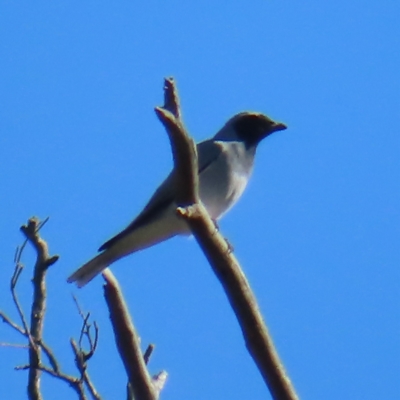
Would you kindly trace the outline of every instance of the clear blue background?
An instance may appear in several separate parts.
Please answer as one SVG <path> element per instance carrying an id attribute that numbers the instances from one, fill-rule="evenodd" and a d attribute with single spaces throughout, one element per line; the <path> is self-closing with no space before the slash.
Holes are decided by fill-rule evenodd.
<path id="1" fill-rule="evenodd" d="M 0 307 L 16 318 L 8 290 L 15 247 L 23 241 L 18 229 L 31 215 L 51 218 L 41 234 L 49 242 L 51 254 L 60 254 L 60 261 L 49 270 L 45 336 L 67 373 L 75 372 L 68 339 L 79 334 L 80 321 L 71 298 L 72 291 L 101 327 L 99 349 L 89 366 L 92 377 L 104 399 L 124 398 L 126 377 L 115 349 L 99 278 L 80 292 L 65 282 L 67 275 L 95 254 L 97 247 L 131 221 L 172 166 L 168 139 L 152 108 L 162 103 L 162 77 L 173 75 L 178 82 L 185 122 L 196 140 L 208 139 L 232 114 L 244 110 L 261 111 L 288 124 L 289 129 L 271 136 L 260 146 L 253 178 L 243 198 L 221 223 L 222 233 L 228 237 L 253 287 L 282 359 L 302 399 L 400 399 L 400 211 L 400 55 L 399 0 L 361 1 L 273 1 L 190 2 L 164 1 L 77 2 L 0 2 L 0 158 L 1 208 L 0 245 Z M 270 395 L 244 346 L 240 330 L 220 286 L 194 240 L 177 238 L 118 262 L 113 269 L 120 280 L 145 348 L 150 341 L 157 345 L 150 367 L 152 374 L 164 369 L 170 374 L 161 399 L 265 399 Z M 0 347 L 0 377 L 2 392 L 9 399 L 25 399 L 26 372 L 13 372 L 14 365 L 27 363 L 27 350 Z M 74 395 L 65 384 L 43 376 L 44 398 L 71 399 Z M 22 258 L 27 267 L 20 286 L 21 302 L 28 308 L 31 296 L 29 277 L 35 254 L 29 247 Z M 4 324 L 0 324 L 0 342 L 22 343 L 22 339 Z"/>

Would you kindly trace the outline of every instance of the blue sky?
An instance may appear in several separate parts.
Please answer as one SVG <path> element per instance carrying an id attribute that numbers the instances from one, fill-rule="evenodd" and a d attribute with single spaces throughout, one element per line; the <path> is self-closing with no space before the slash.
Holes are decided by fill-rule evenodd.
<path id="1" fill-rule="evenodd" d="M 268 325 L 296 389 L 303 399 L 400 399 L 400 250 L 400 160 L 400 28 L 400 2 L 392 0 L 374 1 L 232 1 L 222 6 L 213 2 L 170 2 L 64 2 L 60 4 L 3 1 L 0 5 L 0 138 L 2 222 L 0 232 L 1 269 L 0 308 L 15 317 L 7 287 L 15 248 L 23 240 L 18 227 L 33 215 L 51 218 L 42 233 L 52 252 L 62 256 L 49 272 L 48 311 L 44 334 L 68 373 L 74 371 L 68 339 L 79 334 L 80 322 L 70 293 L 76 293 L 84 310 L 89 310 L 101 328 L 99 350 L 89 367 L 94 381 L 105 399 L 124 397 L 125 375 L 114 346 L 99 278 L 80 292 L 64 281 L 73 270 L 95 254 L 97 248 L 134 218 L 172 165 L 168 139 L 152 109 L 162 103 L 162 77 L 173 75 L 177 81 L 186 125 L 197 141 L 209 138 L 232 114 L 244 110 L 262 111 L 290 127 L 269 137 L 259 148 L 254 174 L 244 197 L 220 224 L 222 233 L 229 238 L 255 292 Z M 112 270 L 120 280 L 144 346 L 151 341 L 157 345 L 149 367 L 153 374 L 165 368 L 170 375 L 161 399 L 265 399 L 269 395 L 244 346 L 240 331 L 221 288 L 193 239 L 177 238 L 118 262 Z M 12 366 L 26 363 L 26 351 L 0 347 L 0 373 L 3 392 L 11 399 L 25 399 L 26 372 L 13 372 Z M 71 390 L 63 384 L 46 377 L 42 378 L 45 398 L 71 399 Z M 29 268 L 21 284 L 20 297 L 26 308 L 30 300 Z M 1 323 L 0 341 L 18 343 L 21 339 Z M 27 248 L 23 261 L 31 267 L 34 253 Z"/>

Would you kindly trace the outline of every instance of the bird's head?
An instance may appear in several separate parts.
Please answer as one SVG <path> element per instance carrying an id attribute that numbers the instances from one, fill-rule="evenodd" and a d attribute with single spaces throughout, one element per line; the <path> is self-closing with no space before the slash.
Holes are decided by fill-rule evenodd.
<path id="1" fill-rule="evenodd" d="M 253 112 L 249 112 L 242 112 L 233 116 L 215 136 L 215 139 L 227 141 L 241 141 L 245 143 L 247 147 L 257 146 L 263 139 L 274 132 L 286 129 L 286 125 L 282 123 L 273 121 L 272 119 L 261 113 Z"/>

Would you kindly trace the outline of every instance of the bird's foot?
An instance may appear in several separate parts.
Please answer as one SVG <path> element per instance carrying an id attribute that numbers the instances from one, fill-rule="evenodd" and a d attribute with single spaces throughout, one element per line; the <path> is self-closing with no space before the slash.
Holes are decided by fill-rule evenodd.
<path id="1" fill-rule="evenodd" d="M 234 247 L 227 238 L 224 238 L 225 241 L 227 245 L 228 249 L 228 254 L 229 254 L 233 253 L 234 249 Z"/>
<path id="2" fill-rule="evenodd" d="M 213 219 L 212 217 L 212 221 L 216 230 L 219 231 L 219 227 L 217 219 Z"/>

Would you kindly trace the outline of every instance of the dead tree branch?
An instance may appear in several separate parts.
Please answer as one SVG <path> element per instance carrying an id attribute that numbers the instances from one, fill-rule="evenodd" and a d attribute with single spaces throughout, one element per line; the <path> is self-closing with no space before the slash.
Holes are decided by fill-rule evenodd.
<path id="1" fill-rule="evenodd" d="M 104 294 L 110 314 L 110 318 L 113 328 L 117 347 L 127 373 L 129 383 L 128 386 L 128 398 L 134 398 L 137 400 L 157 400 L 163 385 L 158 386 L 158 376 L 153 380 L 148 373 L 145 360 L 140 348 L 140 341 L 132 322 L 120 288 L 116 279 L 113 275 L 110 270 L 106 269 L 103 273 L 103 277 L 107 283 L 104 286 Z M 166 379 L 166 373 L 163 371 L 165 377 Z"/>
<path id="2" fill-rule="evenodd" d="M 43 325 L 46 306 L 46 293 L 45 274 L 48 268 L 58 260 L 58 255 L 50 256 L 46 242 L 39 237 L 38 230 L 40 226 L 39 220 L 35 218 L 31 218 L 26 225 L 21 226 L 21 230 L 25 235 L 27 240 L 32 244 L 36 251 L 37 255 L 32 282 L 33 284 L 33 299 L 31 311 L 31 321 L 29 331 L 25 325 L 26 332 L 29 332 L 30 345 L 29 354 L 29 363 L 28 394 L 29 399 L 38 400 L 42 398 L 40 391 L 40 378 L 41 352 L 40 348 L 37 344 L 42 342 Z"/>
<path id="3" fill-rule="evenodd" d="M 9 326 L 28 340 L 28 346 L 17 345 L 29 350 L 29 361 L 27 365 L 19 366 L 14 369 L 19 370 L 29 370 L 28 379 L 28 399 L 42 400 L 40 388 L 40 376 L 42 372 L 67 383 L 77 394 L 80 400 L 86 400 L 85 384 L 92 398 L 96 400 L 101 400 L 87 372 L 87 362 L 93 355 L 96 349 L 98 338 L 98 327 L 94 321 L 94 335 L 91 330 L 92 326 L 89 322 L 90 313 L 84 315 L 78 305 L 79 313 L 82 317 L 83 323 L 80 334 L 79 346 L 71 339 L 74 344 L 73 349 L 77 367 L 80 373 L 80 377 L 75 377 L 63 372 L 51 348 L 43 340 L 43 325 L 46 308 L 46 293 L 45 276 L 48 268 L 58 260 L 58 256 L 49 256 L 47 243 L 39 235 L 39 230 L 46 223 L 48 219 L 41 223 L 35 218 L 31 218 L 26 225 L 22 225 L 21 230 L 26 238 L 23 244 L 17 248 L 14 259 L 15 267 L 10 282 L 10 289 L 15 306 L 22 325 L 20 326 L 0 310 L 0 318 Z M 37 256 L 32 280 L 33 286 L 33 298 L 31 312 L 31 321 L 29 326 L 23 310 L 19 302 L 17 292 L 17 285 L 24 267 L 21 261 L 22 253 L 29 241 L 34 246 Z M 82 343 L 82 338 L 86 338 L 89 345 L 89 351 L 84 351 Z M 41 357 L 41 350 L 47 359 L 50 366 L 44 364 Z M 4 343 L 1 345 L 16 347 L 16 345 Z"/>
<path id="4" fill-rule="evenodd" d="M 177 195 L 178 213 L 185 219 L 209 262 L 214 272 L 221 283 L 240 325 L 247 347 L 257 366 L 274 399 L 285 400 L 293 400 L 298 398 L 279 358 L 272 340 L 259 309 L 256 299 L 244 274 L 238 262 L 232 253 L 230 246 L 217 230 L 204 207 L 199 200 L 198 191 L 198 177 L 197 156 L 193 141 L 186 131 L 182 122 L 177 91 L 173 79 L 166 79 L 164 88 L 165 92 L 165 102 L 164 107 L 158 107 L 154 110 L 167 131 L 171 144 L 174 161 L 174 167 L 179 190 Z"/>

